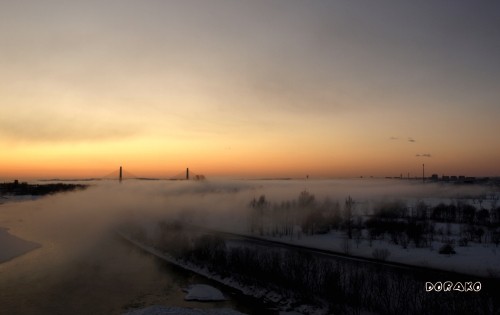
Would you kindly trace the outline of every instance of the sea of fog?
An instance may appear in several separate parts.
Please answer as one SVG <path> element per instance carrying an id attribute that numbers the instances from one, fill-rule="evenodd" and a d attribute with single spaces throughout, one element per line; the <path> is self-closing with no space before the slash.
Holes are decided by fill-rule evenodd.
<path id="1" fill-rule="evenodd" d="M 114 230 L 129 221 L 153 224 L 162 220 L 183 220 L 194 224 L 233 231 L 248 232 L 248 203 L 264 194 L 268 202 L 275 203 L 296 200 L 303 190 L 313 194 L 318 202 L 326 200 L 337 201 L 342 205 L 348 196 L 355 201 L 355 211 L 368 212 L 378 203 L 394 200 L 403 201 L 410 206 L 420 200 L 428 203 L 465 201 L 473 203 L 482 201 L 482 207 L 494 207 L 499 195 L 498 188 L 471 185 L 465 186 L 402 180 L 351 179 L 346 180 L 221 180 L 191 181 L 159 181 L 126 180 L 122 182 L 107 180 L 82 182 L 90 185 L 86 190 L 52 195 L 35 199 L 18 198 L 6 196 L 0 205 L 0 228 L 10 236 L 41 245 L 28 253 L 0 263 L 0 313 L 47 314 L 69 312 L 73 314 L 119 314 L 129 307 L 157 304 L 176 306 L 193 306 L 182 299 L 181 287 L 193 283 L 190 275 L 179 276 L 177 271 L 165 271 L 168 267 L 158 265 L 154 258 L 143 254 L 114 238 Z M 233 300 L 221 306 L 236 307 L 245 312 L 245 306 L 237 306 Z M 204 308 L 215 307 L 210 304 L 202 304 Z M 9 248 L 4 244 L 0 244 L 0 248 Z"/>
<path id="2" fill-rule="evenodd" d="M 425 202 L 431 206 L 441 202 L 446 203 L 467 202 L 489 209 L 499 206 L 498 201 L 500 194 L 498 187 L 433 183 L 424 183 L 412 180 L 380 179 L 341 179 L 335 180 L 224 180 L 189 181 L 149 180 L 125 180 L 121 182 L 108 180 L 81 182 L 90 185 L 86 190 L 68 193 L 61 193 L 35 199 L 19 198 L 6 196 L 0 205 L 0 227 L 9 229 L 10 233 L 28 241 L 41 243 L 41 239 L 49 237 L 52 243 L 73 242 L 71 251 L 79 251 L 97 242 L 103 233 L 108 233 L 124 223 L 131 221 L 183 220 L 195 224 L 207 225 L 211 227 L 245 233 L 248 229 L 249 204 L 252 200 L 264 195 L 271 204 L 279 204 L 283 202 L 297 200 L 302 191 L 306 191 L 314 196 L 315 200 L 320 203 L 326 200 L 338 202 L 342 207 L 347 197 L 351 197 L 355 202 L 354 211 L 363 214 L 369 214 L 378 204 L 393 201 L 404 202 L 410 209 L 418 202 Z"/>

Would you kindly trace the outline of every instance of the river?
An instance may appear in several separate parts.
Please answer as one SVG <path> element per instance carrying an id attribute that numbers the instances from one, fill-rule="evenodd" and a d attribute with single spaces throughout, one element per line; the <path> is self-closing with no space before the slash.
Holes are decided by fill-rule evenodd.
<path id="1" fill-rule="evenodd" d="M 41 247 L 8 261 L 0 263 L 0 314 L 121 314 L 128 310 L 155 305 L 172 306 L 203 309 L 210 308 L 230 308 L 248 314 L 273 314 L 256 301 L 202 277 L 174 266 L 140 250 L 119 238 L 109 229 L 95 229 L 98 223 L 77 214 L 68 209 L 61 212 L 55 198 L 51 197 L 41 200 L 0 204 L 0 226 L 9 229 L 9 233 L 23 239 L 40 243 Z M 189 285 L 199 283 L 208 284 L 219 288 L 229 300 L 221 302 L 194 302 L 183 300 L 186 293 L 181 290 Z M 92 215 L 93 220 L 99 221 L 98 216 Z M 55 202 L 58 207 L 50 207 Z"/>

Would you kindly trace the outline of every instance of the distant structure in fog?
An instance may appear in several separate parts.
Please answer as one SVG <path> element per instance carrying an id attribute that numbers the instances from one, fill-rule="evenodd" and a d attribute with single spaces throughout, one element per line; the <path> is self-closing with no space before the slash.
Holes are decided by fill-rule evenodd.
<path id="1" fill-rule="evenodd" d="M 204 175 L 194 173 L 188 168 L 186 168 L 185 171 L 183 171 L 172 177 L 168 178 L 170 180 L 202 180 L 206 179 Z"/>
<path id="2" fill-rule="evenodd" d="M 120 183 L 125 180 L 131 179 L 140 180 L 159 180 L 160 178 L 145 177 L 141 177 L 131 173 L 126 170 L 120 165 L 119 168 L 105 176 L 101 177 L 103 179 L 110 179 L 114 180 L 118 179 Z M 174 176 L 164 179 L 173 180 L 204 180 L 207 178 L 201 174 L 197 174 L 193 172 L 188 168 L 187 168 Z"/>
<path id="3" fill-rule="evenodd" d="M 432 182 L 452 183 L 457 184 L 464 184 L 485 183 L 490 182 L 490 178 L 488 177 L 479 178 L 473 177 L 468 177 L 461 175 L 460 176 L 454 175 L 447 175 L 443 174 L 440 178 L 438 174 L 432 174 L 428 179 Z"/>
<path id="4" fill-rule="evenodd" d="M 422 170 L 422 181 L 425 182 L 425 164 L 422 164 L 423 169 Z"/>
<path id="5" fill-rule="evenodd" d="M 189 168 L 186 168 L 186 180 L 190 180 L 192 178 L 194 180 L 204 180 L 206 179 L 204 175 L 202 175 L 194 174 L 194 176 L 190 176 Z"/>

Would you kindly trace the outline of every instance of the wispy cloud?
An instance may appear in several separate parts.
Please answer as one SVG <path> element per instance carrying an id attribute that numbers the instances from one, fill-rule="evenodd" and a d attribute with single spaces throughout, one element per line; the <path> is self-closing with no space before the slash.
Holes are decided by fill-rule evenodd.
<path id="1" fill-rule="evenodd" d="M 411 137 L 410 137 L 408 137 L 408 142 L 413 143 L 417 141 L 413 138 Z"/>
<path id="2" fill-rule="evenodd" d="M 417 154 L 414 156 L 419 157 L 431 158 L 432 156 L 432 155 L 428 153 L 423 153 L 425 154 Z"/>

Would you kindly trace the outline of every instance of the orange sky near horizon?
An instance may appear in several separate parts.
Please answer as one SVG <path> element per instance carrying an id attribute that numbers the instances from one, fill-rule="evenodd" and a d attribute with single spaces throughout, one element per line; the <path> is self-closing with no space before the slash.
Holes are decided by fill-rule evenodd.
<path id="1" fill-rule="evenodd" d="M 452 6 L 432 1 L 413 3 L 396 3 L 388 1 L 351 3 L 318 0 L 312 3 L 290 0 L 240 2 L 191 0 L 162 2 L 121 0 L 73 2 L 23 0 L 0 5 L 0 179 L 25 178 L 81 178 L 105 176 L 121 166 L 137 176 L 168 178 L 190 168 L 193 172 L 211 177 L 251 178 L 272 177 L 349 177 L 421 176 L 422 164 L 426 164 L 426 175 L 500 176 L 500 144 L 498 140 L 500 111 L 500 33 L 499 4 L 455 1 Z"/>

